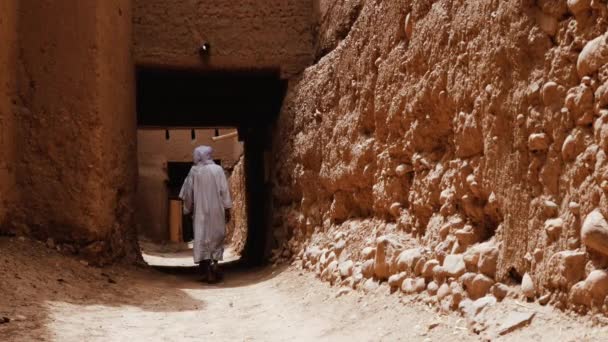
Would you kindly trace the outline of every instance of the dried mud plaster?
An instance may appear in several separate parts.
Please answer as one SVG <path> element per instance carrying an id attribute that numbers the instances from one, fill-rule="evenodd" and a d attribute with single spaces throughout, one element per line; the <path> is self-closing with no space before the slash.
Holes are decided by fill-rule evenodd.
<path id="1" fill-rule="evenodd" d="M 608 267 L 608 226 L 604 218 L 608 207 L 608 97 L 608 50 L 606 43 L 608 8 L 604 1 L 546 0 L 536 1 L 384 1 L 344 2 L 331 6 L 320 0 L 320 15 L 338 25 L 351 21 L 347 15 L 356 10 L 357 16 L 345 37 L 338 37 L 339 28 L 326 20 L 317 28 L 320 42 L 337 41 L 334 48 L 290 83 L 274 137 L 273 192 L 278 249 L 287 251 L 297 263 L 337 285 L 373 290 L 377 282 L 387 281 L 391 287 L 409 293 L 425 292 L 442 307 L 455 308 L 466 297 L 473 299 L 492 293 L 500 300 L 509 293 L 563 307 L 607 312 L 604 268 Z M 342 263 L 352 261 L 352 271 L 340 272 L 328 259 Z M 340 240 L 340 254 L 334 252 Z"/>

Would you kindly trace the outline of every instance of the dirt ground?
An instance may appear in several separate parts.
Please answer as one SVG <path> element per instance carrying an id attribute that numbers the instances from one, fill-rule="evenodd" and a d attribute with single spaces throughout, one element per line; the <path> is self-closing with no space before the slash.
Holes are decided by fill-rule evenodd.
<path id="1" fill-rule="evenodd" d="M 401 297 L 399 293 L 391 294 L 387 287 L 381 286 L 372 294 L 354 290 L 338 296 L 340 290 L 316 279 L 313 274 L 288 265 L 245 270 L 234 261 L 225 263 L 226 279 L 222 284 L 210 286 L 199 282 L 194 268 L 188 265 L 187 254 L 153 251 L 143 256 L 149 263 L 163 264 L 154 268 L 117 265 L 105 268 L 91 267 L 75 258 L 62 255 L 39 242 L 16 238 L 0 238 L 0 317 L 7 317 L 11 321 L 0 325 L 0 341 L 308 341 L 313 340 L 344 341 L 431 341 L 452 340 L 469 341 L 484 340 L 484 334 L 478 335 L 468 329 L 465 319 L 456 313 L 439 313 L 435 307 L 416 297 Z M 511 300 L 499 304 L 487 311 L 487 315 L 500 318 L 513 311 L 532 311 L 536 313 L 531 325 L 501 337 L 504 341 L 597 341 L 608 336 L 608 328 L 594 319 L 562 313 L 550 308 Z"/>

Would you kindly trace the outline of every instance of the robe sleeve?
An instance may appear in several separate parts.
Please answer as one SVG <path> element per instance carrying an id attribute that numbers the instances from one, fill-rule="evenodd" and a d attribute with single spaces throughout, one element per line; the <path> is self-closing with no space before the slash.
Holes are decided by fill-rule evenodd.
<path id="1" fill-rule="evenodd" d="M 183 202 L 183 212 L 186 216 L 191 213 L 193 208 L 193 178 L 192 171 L 190 171 L 187 177 L 184 182 L 179 195 Z"/>
<path id="2" fill-rule="evenodd" d="M 220 194 L 223 206 L 226 210 L 232 208 L 232 203 L 230 194 L 225 174 L 223 171 L 219 174 L 220 179 L 219 186 L 220 190 Z"/>

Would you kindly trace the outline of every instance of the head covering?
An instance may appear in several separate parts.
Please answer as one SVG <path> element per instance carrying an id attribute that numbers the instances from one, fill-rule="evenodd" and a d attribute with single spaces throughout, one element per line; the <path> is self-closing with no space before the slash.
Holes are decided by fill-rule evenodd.
<path id="1" fill-rule="evenodd" d="M 196 147 L 193 153 L 193 159 L 195 164 L 200 165 L 204 165 L 213 164 L 212 154 L 213 150 L 210 146 L 202 146 Z"/>

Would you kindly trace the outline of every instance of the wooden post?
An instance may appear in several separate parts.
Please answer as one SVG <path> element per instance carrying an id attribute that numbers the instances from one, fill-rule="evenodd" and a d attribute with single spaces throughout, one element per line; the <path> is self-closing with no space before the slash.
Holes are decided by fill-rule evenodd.
<path id="1" fill-rule="evenodd" d="M 178 199 L 170 199 L 169 214 L 170 241 L 178 243 L 182 242 L 182 201 Z"/>

